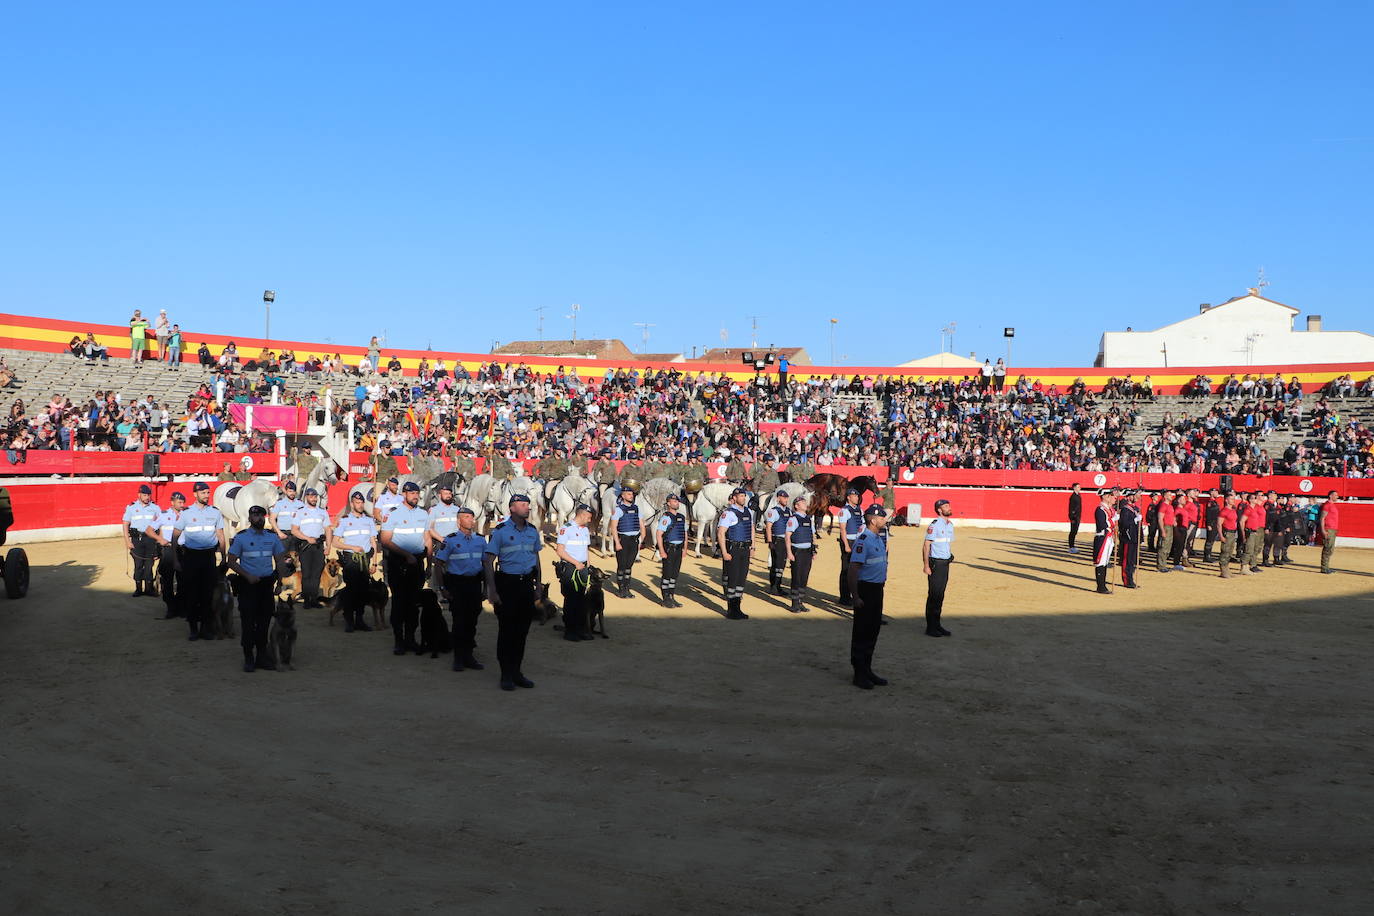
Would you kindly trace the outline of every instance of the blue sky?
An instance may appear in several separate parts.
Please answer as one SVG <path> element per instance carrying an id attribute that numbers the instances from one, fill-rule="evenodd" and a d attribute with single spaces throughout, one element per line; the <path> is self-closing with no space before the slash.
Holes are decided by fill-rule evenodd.
<path id="1" fill-rule="evenodd" d="M 485 351 L 493 342 L 536 337 L 538 306 L 544 306 L 545 337 L 568 337 L 570 304 L 580 303 L 579 336 L 618 336 L 640 349 L 638 322 L 651 322 L 651 352 L 750 341 L 750 316 L 758 316 L 760 344 L 806 345 L 817 362 L 828 362 L 830 318 L 836 318 L 836 357 L 847 364 L 889 364 L 937 351 L 943 324 L 957 321 L 956 350 L 1002 354 L 1002 326 L 1018 327 L 1014 361 L 1026 365 L 1089 365 L 1101 330 L 1160 326 L 1244 291 L 1263 264 L 1272 297 L 1325 317 L 1326 328 L 1372 330 L 1374 66 L 1364 45 L 1374 23 L 1370 4 L 1253 3 L 867 4 L 328 4 L 35 4 L 9 8 L 0 38 L 6 141 L 0 145 L 0 307 L 23 313 L 121 323 L 133 307 L 166 308 L 185 328 L 261 334 L 261 289 L 277 289 L 273 336 L 360 343 L 384 329 L 394 346 Z"/>

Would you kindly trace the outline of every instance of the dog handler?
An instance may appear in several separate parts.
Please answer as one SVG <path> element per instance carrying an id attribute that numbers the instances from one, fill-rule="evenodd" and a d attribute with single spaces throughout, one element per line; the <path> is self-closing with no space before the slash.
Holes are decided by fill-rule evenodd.
<path id="1" fill-rule="evenodd" d="M 591 533 L 588 527 L 593 512 L 587 505 L 578 505 L 574 511 L 573 520 L 559 529 L 554 550 L 560 559 L 556 569 L 564 602 L 564 639 L 568 641 L 590 640 L 594 638 L 589 630 L 586 604 L 590 581 L 586 568 L 588 563 Z"/>
<path id="2" fill-rule="evenodd" d="M 306 505 L 294 513 L 292 533 L 297 542 L 304 601 L 304 608 L 316 608 L 323 605 L 319 599 L 320 581 L 325 561 L 325 547 L 330 520 L 327 512 L 318 505 L 319 497 L 316 488 L 308 487 L 303 494 Z"/>
<path id="3" fill-rule="evenodd" d="M 530 505 L 527 495 L 516 493 L 509 500 L 509 517 L 494 529 L 485 550 L 483 564 L 488 593 L 498 620 L 497 656 L 501 671 L 500 689 L 511 691 L 516 687 L 533 688 L 535 683 L 523 675 L 522 666 L 528 632 L 533 617 L 535 593 L 540 583 L 539 550 L 543 547 L 540 532 L 528 520 Z"/>
<path id="4" fill-rule="evenodd" d="M 136 501 L 126 508 L 123 516 L 125 545 L 133 559 L 135 587 L 132 597 L 155 596 L 153 565 L 157 552 L 154 540 L 146 535 L 146 528 L 154 523 L 161 514 L 161 508 L 151 501 L 152 489 L 148 484 L 141 484 Z"/>
<path id="5" fill-rule="evenodd" d="M 178 586 L 176 570 L 176 522 L 185 508 L 185 498 L 183 493 L 176 491 L 170 496 L 170 508 L 160 514 L 154 522 L 145 529 L 145 536 L 151 538 L 158 544 L 161 551 L 158 568 L 161 595 L 166 609 L 163 619 L 170 619 L 181 615 L 178 599 Z"/>
<path id="6" fill-rule="evenodd" d="M 426 552 L 425 532 L 429 523 L 429 513 L 419 507 L 420 487 L 409 480 L 402 488 L 403 504 L 389 512 L 381 530 L 381 542 L 388 552 L 386 558 L 387 578 L 392 594 L 392 625 L 395 642 L 393 654 L 402 656 L 409 650 L 419 650 L 415 640 L 419 614 L 418 595 L 424 584 L 424 563 Z"/>
<path id="7" fill-rule="evenodd" d="M 189 640 L 211 636 L 210 608 L 216 576 L 216 554 L 225 555 L 227 546 L 223 517 L 220 510 L 210 505 L 210 487 L 205 481 L 197 481 L 193 486 L 194 504 L 182 512 L 175 525 L 175 531 L 180 539 L 176 569 L 184 589 L 185 599 L 182 605 L 190 630 Z"/>
<path id="8" fill-rule="evenodd" d="M 888 564 L 887 548 L 881 533 L 887 522 L 886 513 L 881 505 L 873 504 L 864 513 L 865 528 L 854 540 L 848 558 L 847 570 L 854 611 L 851 638 L 851 663 L 854 671 L 853 684 L 868 691 L 875 686 L 886 686 L 889 682 L 872 671 L 872 660 L 880 631 Z"/>
<path id="9" fill-rule="evenodd" d="M 463 505 L 456 510 L 456 530 L 447 534 L 433 554 L 436 564 L 443 564 L 443 586 L 448 598 L 453 619 L 452 635 L 453 643 L 453 671 L 462 671 L 465 667 L 481 671 L 485 666 L 474 657 L 476 627 L 483 603 L 482 582 L 483 555 L 487 545 L 487 539 L 477 532 L 474 510 Z"/>
<path id="10" fill-rule="evenodd" d="M 275 585 L 280 575 L 285 549 L 280 538 L 265 528 L 267 509 L 254 505 L 248 509 L 249 528 L 237 534 L 228 548 L 228 566 L 241 577 L 237 590 L 241 627 L 241 643 L 244 654 L 243 672 L 252 673 L 257 666 L 269 670 L 276 668 L 267 652 L 268 634 L 273 615 Z"/>
<path id="11" fill-rule="evenodd" d="M 336 550 L 340 562 L 345 588 L 342 594 L 342 601 L 346 634 L 355 630 L 370 631 L 371 627 L 365 621 L 365 611 L 371 575 L 378 564 L 376 522 L 366 511 L 364 495 L 355 491 L 351 496 L 347 513 L 341 516 L 329 535 L 329 549 Z"/>

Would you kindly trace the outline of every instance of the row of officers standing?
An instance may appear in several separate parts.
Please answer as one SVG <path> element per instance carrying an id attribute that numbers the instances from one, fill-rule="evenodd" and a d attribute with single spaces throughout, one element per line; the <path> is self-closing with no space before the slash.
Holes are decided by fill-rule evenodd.
<path id="1" fill-rule="evenodd" d="M 526 641 L 541 583 L 538 555 L 544 539 L 529 521 L 529 500 L 519 493 L 510 499 L 509 514 L 487 538 L 477 532 L 473 511 L 454 502 L 451 488 L 441 487 L 434 507 L 419 508 L 420 487 L 391 478 L 369 512 L 362 493 L 352 493 L 348 508 L 333 522 L 310 487 L 297 500 L 294 482 L 283 485 L 284 495 L 271 507 L 251 507 L 248 528 L 228 541 L 222 515 L 209 502 L 209 484 L 196 482 L 190 507 L 178 491 L 165 511 L 151 502 L 151 488 L 144 486 L 124 514 L 126 545 L 134 559 L 135 596 L 162 594 L 168 617 L 186 617 L 191 640 L 212 636 L 210 606 L 221 568 L 233 570 L 241 620 L 245 671 L 271 666 L 265 650 L 276 584 L 296 557 L 306 607 L 320 606 L 320 576 L 329 553 L 337 556 L 344 585 L 340 598 L 347 633 L 370 630 L 364 616 L 376 571 L 381 567 L 390 590 L 395 655 L 415 651 L 421 593 L 427 583 L 447 597 L 453 620 L 454 670 L 484 668 L 475 656 L 476 628 L 483 600 L 490 600 L 498 620 L 497 654 L 503 689 L 534 686 L 522 671 Z M 855 685 L 868 689 L 886 684 L 871 668 L 881 623 L 888 556 L 886 511 L 876 503 L 863 510 L 859 491 L 850 489 L 841 513 L 839 604 L 853 610 L 851 654 Z M 804 613 L 817 536 L 807 496 L 771 508 L 765 517 L 770 592 L 791 598 L 791 612 Z M 564 638 L 575 642 L 591 639 L 587 605 L 599 586 L 589 571 L 592 509 L 584 504 L 557 533 L 555 570 L 564 602 Z M 749 619 L 742 606 L 754 540 L 754 514 L 748 505 L 751 494 L 743 487 L 735 489 L 716 526 L 728 620 Z M 949 502 L 940 500 L 923 545 L 923 568 L 929 580 L 925 634 L 935 637 L 951 635 L 940 623 L 954 539 Z M 661 601 L 665 607 L 682 607 L 676 596 L 688 526 L 683 495 L 672 493 L 652 529 L 652 544 L 661 563 Z M 610 525 L 617 557 L 614 594 L 628 598 L 633 564 L 645 534 L 633 487 L 624 487 Z M 784 590 L 783 579 L 790 565 L 791 588 Z"/>

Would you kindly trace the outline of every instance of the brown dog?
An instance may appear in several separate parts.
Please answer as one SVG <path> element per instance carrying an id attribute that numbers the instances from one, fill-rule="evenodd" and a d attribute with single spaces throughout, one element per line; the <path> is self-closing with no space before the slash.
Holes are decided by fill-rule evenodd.
<path id="1" fill-rule="evenodd" d="M 282 575 L 277 585 L 276 596 L 282 600 L 296 600 L 303 599 L 302 584 L 298 556 L 295 551 L 288 551 L 283 558 Z"/>
<path id="2" fill-rule="evenodd" d="M 320 579 L 320 597 L 325 600 L 332 599 L 335 594 L 343 585 L 342 568 L 340 561 L 336 558 L 327 561 Z"/>

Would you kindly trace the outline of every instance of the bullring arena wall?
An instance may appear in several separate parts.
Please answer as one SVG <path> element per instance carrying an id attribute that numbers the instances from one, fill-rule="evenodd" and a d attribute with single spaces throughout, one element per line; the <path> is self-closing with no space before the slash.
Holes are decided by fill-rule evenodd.
<path id="1" fill-rule="evenodd" d="M 123 509 L 134 500 L 140 483 L 151 483 L 156 501 L 165 505 L 172 490 L 188 491 L 193 479 L 212 480 L 228 458 L 237 463 L 242 455 L 174 454 L 162 456 L 162 475 L 151 480 L 141 476 L 143 453 L 29 452 L 26 463 L 11 465 L 0 456 L 0 474 L 5 474 L 16 517 L 9 539 L 17 543 L 117 534 Z M 915 502 L 928 518 L 935 499 L 950 499 L 961 523 L 1002 527 L 1053 529 L 1066 528 L 1066 491 L 1075 481 L 1088 491 L 1108 485 L 1150 489 L 1196 487 L 1204 491 L 1221 485 L 1220 475 L 973 470 L 916 468 L 898 470 L 892 483 L 898 510 Z M 1310 389 L 1349 372 L 1358 379 L 1374 373 L 1374 363 L 1295 366 L 1220 366 L 1161 369 L 1011 367 L 1009 377 L 1024 375 L 1064 387 L 1081 378 L 1091 387 L 1100 387 L 1112 377 L 1149 375 L 1160 394 L 1176 393 L 1200 373 L 1219 381 L 1230 374 L 1299 377 Z M 129 357 L 130 341 L 126 328 L 0 313 L 0 347 L 43 353 L 65 354 L 71 336 L 92 332 L 114 358 Z M 1237 491 L 1270 490 L 1296 496 L 1319 497 L 1334 489 L 1343 500 L 1374 500 L 1374 480 L 1236 476 L 1232 484 Z M 694 372 L 724 373 L 743 380 L 754 375 L 740 366 L 700 363 L 653 364 L 631 360 L 550 359 L 530 357 L 499 360 L 523 364 L 540 373 L 575 367 L 588 381 L 597 379 L 609 368 L 637 368 L 658 365 Z M 793 366 L 793 377 L 821 376 L 964 377 L 967 369 Z M 1374 547 L 1374 502 L 1356 502 L 1342 507 L 1342 543 Z M 461 364 L 472 370 L 493 359 L 490 354 L 382 349 L 385 356 L 398 355 L 407 374 L 415 374 L 421 359 L 443 358 L 450 366 Z M 216 353 L 232 339 L 237 343 L 242 358 L 251 358 L 267 343 L 260 338 L 183 332 L 189 359 L 204 341 Z M 346 487 L 366 474 L 368 454 L 353 453 L 346 481 L 330 489 L 329 505 L 344 506 Z M 299 358 L 325 354 L 326 346 L 307 342 L 273 340 L 270 349 L 292 348 Z M 281 469 L 277 454 L 254 455 L 253 473 L 274 480 Z M 888 468 L 833 467 L 826 470 L 851 476 L 871 474 L 881 483 L 888 483 Z M 367 348 L 331 346 L 326 349 L 355 365 Z M 707 466 L 714 477 L 724 477 L 724 464 Z"/>

